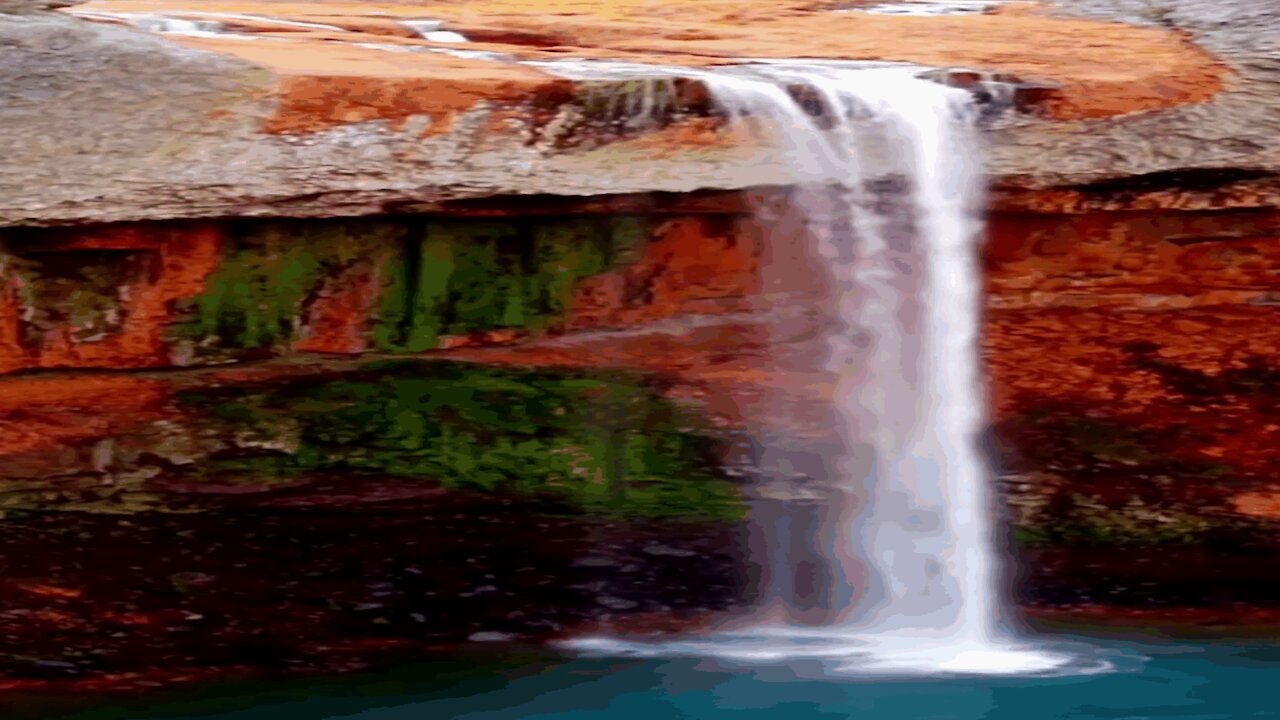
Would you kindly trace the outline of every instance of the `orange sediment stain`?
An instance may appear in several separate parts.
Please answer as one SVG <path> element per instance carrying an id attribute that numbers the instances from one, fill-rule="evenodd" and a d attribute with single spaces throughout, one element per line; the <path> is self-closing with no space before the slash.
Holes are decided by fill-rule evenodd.
<path id="1" fill-rule="evenodd" d="M 1233 508 L 1237 513 L 1248 516 L 1273 520 L 1280 520 L 1280 488 L 1276 488 L 1269 491 L 1246 493 L 1235 496 L 1232 501 Z"/>
<path id="2" fill-rule="evenodd" d="M 22 310 L 18 295 L 20 284 L 19 278 L 9 273 L 2 263 L 0 266 L 0 375 L 27 367 L 30 362 L 30 355 L 21 343 L 22 333 L 21 322 Z"/>
<path id="3" fill-rule="evenodd" d="M 378 272 L 367 264 L 363 264 L 346 271 L 336 284 L 336 288 L 331 294 L 319 296 L 311 308 L 311 321 L 304 324 L 308 335 L 297 342 L 296 348 L 301 351 L 341 354 L 359 353 L 367 348 L 366 329 L 376 311 L 380 288 Z"/>
<path id="4" fill-rule="evenodd" d="M 170 396 L 170 390 L 159 381 L 128 377 L 78 376 L 50 378 L 0 378 L 0 455 L 60 447 L 73 442 L 118 433 L 132 426 L 167 415 L 165 406 Z"/>
<path id="5" fill-rule="evenodd" d="M 234 55 L 272 70 L 278 76 L 274 93 L 279 102 L 274 114 L 264 120 L 263 131 L 280 134 L 315 132 L 340 125 L 381 120 L 400 130 L 412 117 L 430 118 L 423 132 L 428 136 L 448 131 L 453 117 L 483 101 L 506 103 L 558 96 L 567 101 L 573 84 L 530 67 L 461 58 L 432 53 L 400 53 L 331 41 L 332 34 L 316 36 L 302 35 L 270 43 L 252 43 L 214 38 L 181 38 L 182 43 Z"/>
<path id="6" fill-rule="evenodd" d="M 144 253 L 144 275 L 128 286 L 122 309 L 123 323 L 119 331 L 99 341 L 78 342 L 71 340 L 69 328 L 58 328 L 47 335 L 35 352 L 35 366 L 44 368 L 67 367 L 148 367 L 168 365 L 167 344 L 163 334 L 171 316 L 171 302 L 198 294 L 221 259 L 222 229 L 214 223 L 177 226 L 127 226 L 80 232 L 57 244 L 57 249 L 63 251 L 90 250 L 130 250 Z"/>
<path id="7" fill-rule="evenodd" d="M 582 281 L 576 291 L 569 326 L 575 328 L 633 325 L 683 313 L 702 314 L 715 312 L 727 301 L 743 299 L 758 292 L 760 253 L 745 221 L 729 217 L 704 216 L 672 219 L 660 225 L 641 250 L 642 256 L 637 262 Z"/>
<path id="8" fill-rule="evenodd" d="M 56 586 L 36 584 L 24 584 L 20 583 L 15 586 L 29 593 L 45 597 L 69 599 L 73 598 L 77 598 L 82 595 L 82 591 L 78 589 L 58 587 Z"/>

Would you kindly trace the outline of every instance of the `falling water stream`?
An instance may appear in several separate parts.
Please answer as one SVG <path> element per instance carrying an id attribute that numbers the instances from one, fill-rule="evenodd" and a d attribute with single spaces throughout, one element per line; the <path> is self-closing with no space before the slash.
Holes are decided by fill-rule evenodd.
<path id="1" fill-rule="evenodd" d="M 993 539 L 990 474 L 978 446 L 985 412 L 978 362 L 981 275 L 978 266 L 980 178 L 974 100 L 969 92 L 918 78 L 921 68 L 880 64 L 769 62 L 712 71 L 681 69 L 673 73 L 701 81 L 730 123 L 757 144 L 778 153 L 795 180 L 793 199 L 804 216 L 815 250 L 825 261 L 832 302 L 827 369 L 836 380 L 832 402 L 842 449 L 829 482 L 835 490 L 811 539 L 823 568 L 829 610 L 817 621 L 798 622 L 788 610 L 800 560 L 785 546 L 771 541 L 757 551 L 766 580 L 761 610 L 745 625 L 710 637 L 659 645 L 635 645 L 601 637 L 576 641 L 577 647 L 613 653 L 706 655 L 767 662 L 798 658 L 825 658 L 838 672 L 945 673 L 1045 673 L 1076 665 L 1069 656 L 1020 644 L 1002 626 L 998 549 Z M 911 201 L 885 204 L 870 188 L 885 181 Z M 600 66 L 557 64 L 556 71 L 599 78 Z M 635 76 L 654 70 L 614 65 L 607 72 Z M 646 96 L 641 112 L 655 101 Z"/>

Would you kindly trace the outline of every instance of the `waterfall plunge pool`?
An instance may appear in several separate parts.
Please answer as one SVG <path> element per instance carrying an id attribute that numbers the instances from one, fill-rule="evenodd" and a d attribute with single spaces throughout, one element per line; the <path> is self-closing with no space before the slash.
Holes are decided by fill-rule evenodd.
<path id="1" fill-rule="evenodd" d="M 308 681 L 230 688 L 219 692 L 161 698 L 82 711 L 44 707 L 41 714 L 15 716 L 48 720 L 445 720 L 604 720 L 752 718 L 893 720 L 1162 719 L 1273 718 L 1279 716 L 1268 683 L 1280 680 L 1280 649 L 1270 642 L 1194 642 L 1072 637 L 1052 640 L 1108 662 L 1108 672 L 1036 677 L 829 677 L 820 662 L 803 662 L 753 667 L 704 659 L 566 658 L 526 652 L 468 653 L 443 661 L 332 681 Z"/>

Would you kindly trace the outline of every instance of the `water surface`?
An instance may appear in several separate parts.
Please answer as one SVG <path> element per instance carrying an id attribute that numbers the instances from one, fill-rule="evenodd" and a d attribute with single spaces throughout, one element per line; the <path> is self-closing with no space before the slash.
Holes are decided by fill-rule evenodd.
<path id="1" fill-rule="evenodd" d="M 829 678 L 817 664 L 737 668 L 699 659 L 643 660 L 550 657 L 545 655 L 469 655 L 339 682 L 302 682 L 271 688 L 228 689 L 159 702 L 39 715 L 77 720 L 157 719 L 172 720 L 318 720 L 332 718 L 371 720 L 465 719 L 470 720 L 622 720 L 660 718 L 810 719 L 855 718 L 862 720 L 1063 720 L 1152 718 L 1190 720 L 1280 717 L 1270 689 L 1280 678 L 1280 647 L 1264 642 L 1191 642 L 1070 638 L 1072 648 L 1113 665 L 1109 672 L 1052 677 L 920 678 Z"/>

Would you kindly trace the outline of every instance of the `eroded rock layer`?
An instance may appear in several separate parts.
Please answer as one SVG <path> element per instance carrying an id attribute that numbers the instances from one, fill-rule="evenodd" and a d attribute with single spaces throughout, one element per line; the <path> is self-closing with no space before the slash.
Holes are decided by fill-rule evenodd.
<path id="1" fill-rule="evenodd" d="M 569 329 L 630 325 L 680 313 L 731 310 L 755 289 L 760 249 L 746 218 L 732 215 L 674 216 L 600 215 L 570 218 L 313 220 L 116 226 L 85 230 L 16 230 L 5 233 L 0 328 L 0 372 L 40 368 L 139 368 L 219 363 L 305 351 L 337 353 L 415 352 Z"/>
<path id="2" fill-rule="evenodd" d="M 488 207 L 484 217 L 390 217 L 365 219 L 244 221 L 9 231 L 5 237 L 0 353 L 6 373 L 38 369 L 142 369 L 335 354 L 416 354 L 429 351 L 491 362 L 647 368 L 722 388 L 730 422 L 750 421 L 753 398 L 769 387 L 795 399 L 795 431 L 810 434 L 822 421 L 804 409 L 824 392 L 822 332 L 811 304 L 822 294 L 822 269 L 811 264 L 800 219 L 789 217 L 785 190 L 744 197 L 690 198 L 685 209 L 655 198 L 646 213 L 636 197 L 597 202 L 594 213 L 547 217 Z M 1060 214 L 994 211 L 985 250 L 987 289 L 986 355 L 999 423 L 1015 444 L 1011 473 L 1031 473 L 1050 495 L 1067 493 L 1073 508 L 1101 502 L 1173 503 L 1190 513 L 1270 515 L 1276 461 L 1268 440 L 1280 426 L 1269 404 L 1276 391 L 1276 277 L 1280 270 L 1280 214 L 1271 209 L 1114 210 Z M 5 447 L 21 454 L 29 439 L 62 437 L 37 425 L 6 430 Z M 749 207 L 773 207 L 773 220 L 761 225 L 744 212 Z M 1083 466 L 1097 479 L 1075 476 Z"/>

